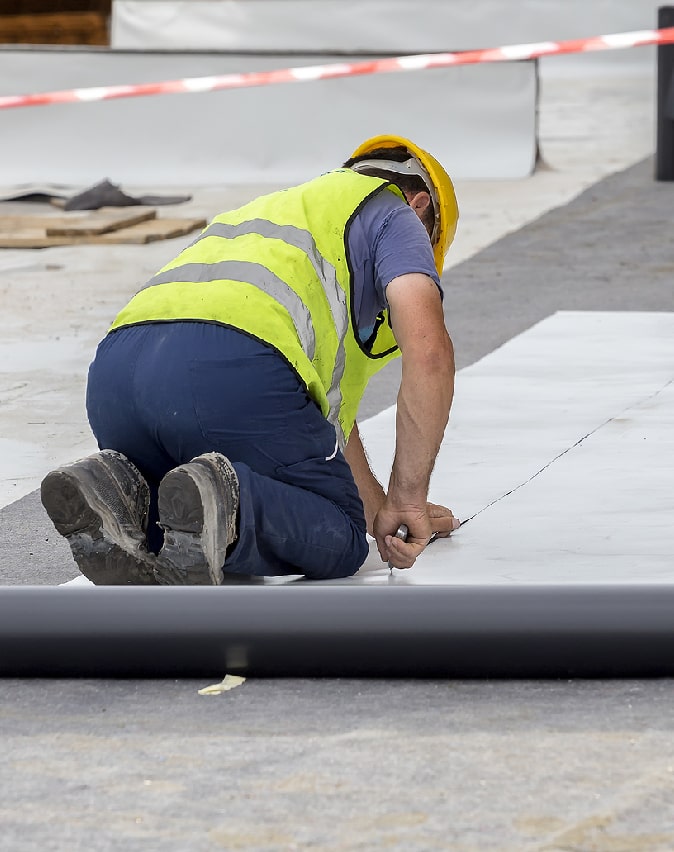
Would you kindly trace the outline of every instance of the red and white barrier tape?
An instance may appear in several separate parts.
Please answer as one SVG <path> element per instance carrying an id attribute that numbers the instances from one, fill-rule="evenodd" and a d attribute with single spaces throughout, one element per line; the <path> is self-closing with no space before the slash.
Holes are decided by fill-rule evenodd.
<path id="1" fill-rule="evenodd" d="M 412 55 L 350 63 L 339 63 L 291 68 L 269 71 L 190 78 L 154 83 L 83 88 L 26 95 L 0 96 L 0 109 L 74 102 L 88 102 L 119 98 L 164 94 L 200 92 L 362 75 L 418 70 L 481 63 L 534 59 L 539 57 L 669 43 L 674 43 L 674 27 L 664 29 L 627 32 L 566 41 L 511 45 L 494 48 L 460 52 Z"/>

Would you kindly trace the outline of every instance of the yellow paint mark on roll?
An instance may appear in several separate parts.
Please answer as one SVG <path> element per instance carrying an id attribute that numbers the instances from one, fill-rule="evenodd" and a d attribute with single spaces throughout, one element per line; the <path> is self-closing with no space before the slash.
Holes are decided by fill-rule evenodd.
<path id="1" fill-rule="evenodd" d="M 235 688 L 239 686 L 245 682 L 246 678 L 233 675 L 226 675 L 224 679 L 219 683 L 210 685 L 198 690 L 198 695 L 217 695 Z"/>

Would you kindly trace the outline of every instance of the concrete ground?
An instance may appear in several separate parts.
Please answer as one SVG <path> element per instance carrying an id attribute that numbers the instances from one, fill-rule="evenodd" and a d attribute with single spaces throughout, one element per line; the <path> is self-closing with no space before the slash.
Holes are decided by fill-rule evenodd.
<path id="1" fill-rule="evenodd" d="M 223 695 L 198 695 L 202 681 L 4 680 L 0 683 L 1 779 L 0 850 L 213 850 L 217 849 L 428 850 L 671 850 L 674 846 L 674 686 L 670 680 L 627 681 L 251 680 Z M 671 216 L 674 187 L 652 181 L 652 79 L 646 74 L 612 75 L 591 78 L 544 78 L 540 125 L 545 168 L 522 184 L 459 186 L 465 221 L 446 277 L 446 317 L 463 367 L 556 310 L 674 310 Z M 2 481 L 5 507 L 0 510 L 0 584 L 56 584 L 78 573 L 41 509 L 34 487 L 51 463 L 74 459 L 91 447 L 82 411 L 83 371 L 111 313 L 180 245 L 176 242 L 145 247 L 57 249 L 2 255 L 3 331 Z M 197 191 L 190 207 L 212 213 L 245 197 L 246 190 Z M 379 411 L 395 397 L 395 372 L 387 371 L 364 400 L 365 416 Z"/>

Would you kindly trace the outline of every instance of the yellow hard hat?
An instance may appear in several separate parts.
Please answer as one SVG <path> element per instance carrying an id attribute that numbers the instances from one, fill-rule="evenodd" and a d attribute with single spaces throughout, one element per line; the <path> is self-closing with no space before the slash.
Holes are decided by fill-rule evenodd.
<path id="1" fill-rule="evenodd" d="M 352 153 L 351 158 L 362 157 L 375 150 L 380 149 L 405 147 L 413 159 L 402 163 L 374 158 L 367 166 L 405 174 L 415 174 L 421 177 L 428 187 L 435 213 L 435 226 L 431 237 L 436 268 L 441 275 L 444 264 L 444 258 L 455 236 L 459 213 L 454 187 L 451 179 L 439 162 L 430 154 L 405 138 L 393 135 L 380 135 L 366 140 Z M 361 166 L 366 165 L 362 162 L 355 165 Z"/>

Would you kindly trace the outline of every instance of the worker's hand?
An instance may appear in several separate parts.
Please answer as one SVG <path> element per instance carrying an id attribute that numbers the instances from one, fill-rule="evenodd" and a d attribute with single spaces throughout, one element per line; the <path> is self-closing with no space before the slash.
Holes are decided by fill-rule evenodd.
<path id="1" fill-rule="evenodd" d="M 373 532 L 382 561 L 391 563 L 394 567 L 403 569 L 410 568 L 435 534 L 442 537 L 446 537 L 459 526 L 459 522 L 448 508 L 429 503 L 419 506 L 405 506 L 401 507 L 393 505 L 387 500 L 376 515 Z M 408 526 L 408 537 L 405 543 L 394 535 L 401 524 Z"/>
<path id="2" fill-rule="evenodd" d="M 444 538 L 449 536 L 454 530 L 458 529 L 461 523 L 458 519 L 454 517 L 452 510 L 440 505 L 438 505 L 428 502 L 427 509 L 433 531 L 436 537 Z"/>
<path id="3" fill-rule="evenodd" d="M 402 569 L 410 568 L 431 540 L 436 537 L 447 537 L 460 526 L 460 521 L 455 518 L 451 510 L 443 506 L 427 503 L 423 506 L 414 506 L 396 507 L 385 501 L 375 518 L 373 532 L 382 561 L 391 563 L 394 567 Z M 394 536 L 401 523 L 408 527 L 408 538 L 405 542 Z"/>

